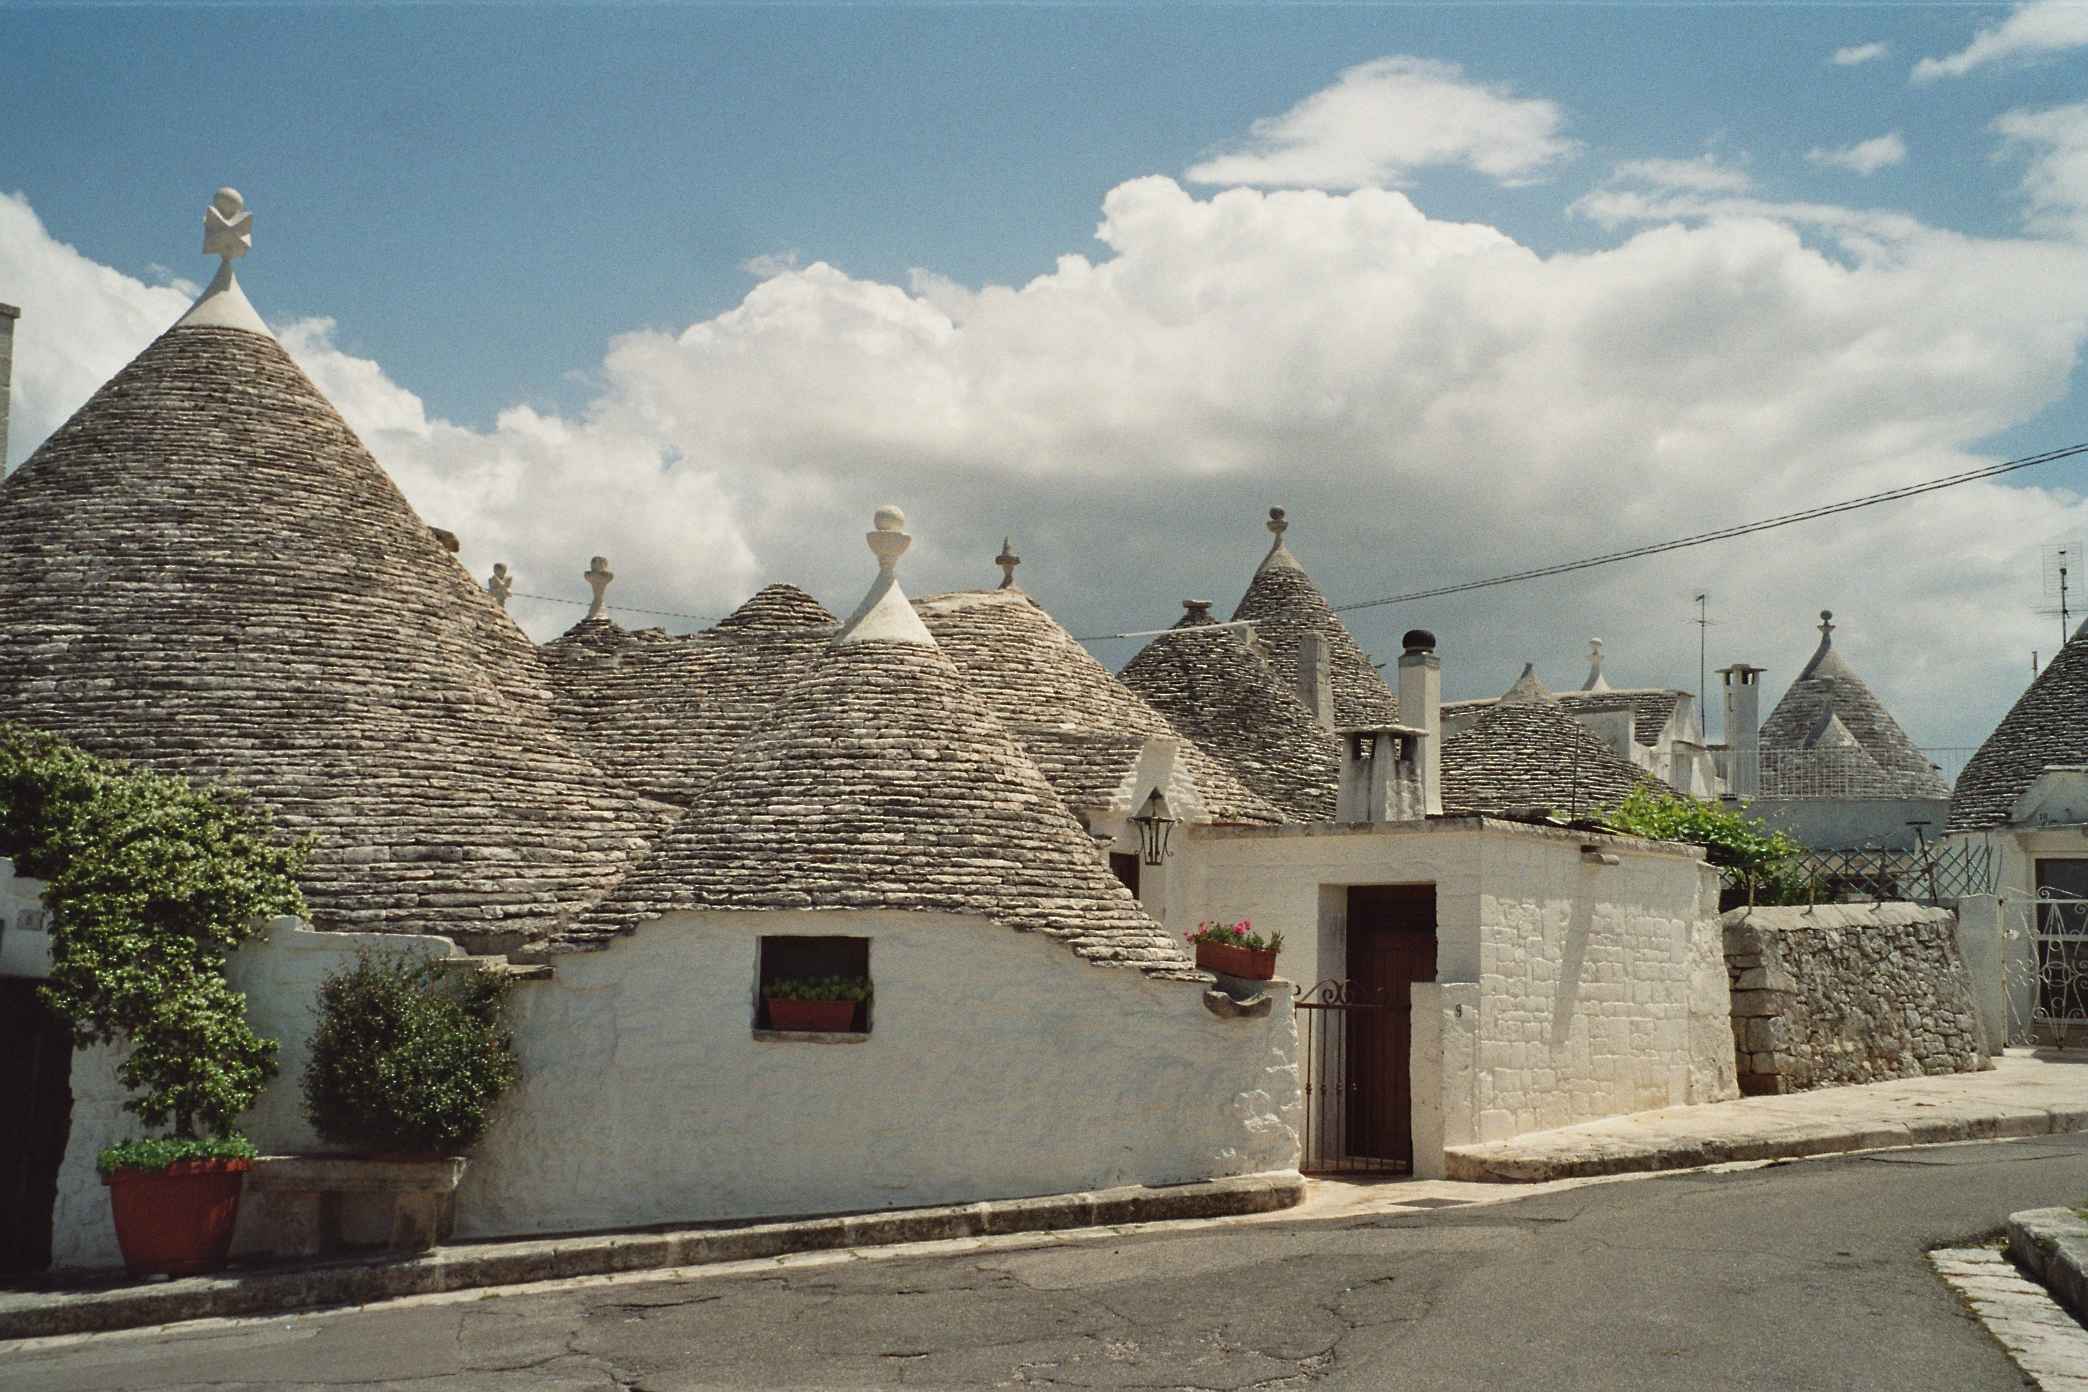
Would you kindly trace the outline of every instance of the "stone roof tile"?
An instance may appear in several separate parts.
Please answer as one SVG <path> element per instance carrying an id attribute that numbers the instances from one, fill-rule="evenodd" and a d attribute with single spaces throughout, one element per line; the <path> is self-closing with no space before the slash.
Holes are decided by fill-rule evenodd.
<path id="1" fill-rule="evenodd" d="M 1397 696 L 1284 543 L 1283 509 L 1272 509 L 1269 526 L 1277 539 L 1232 615 L 1234 620 L 1254 619 L 1256 638 L 1269 649 L 1269 664 L 1283 690 L 1297 692 L 1300 636 L 1308 630 L 1318 633 L 1325 642 L 1336 727 L 1400 724 Z"/>
<path id="2" fill-rule="evenodd" d="M 1810 751 L 1816 749 L 1815 733 L 1832 713 L 1879 769 L 1881 776 L 1848 783 L 1863 771 L 1851 761 L 1821 765 L 1820 777 L 1866 791 L 1829 795 L 1843 797 L 1921 799 L 1947 799 L 1951 788 L 1831 643 L 1831 614 L 1822 610 L 1822 639 L 1814 654 L 1760 729 L 1760 743 L 1765 756 L 1771 751 Z"/>
<path id="3" fill-rule="evenodd" d="M 1952 832 L 1984 830 L 2006 824 L 2014 804 L 2047 767 L 2088 765 L 2088 641 L 2079 631 L 2046 665 L 1958 774 L 1947 829 Z"/>
<path id="4" fill-rule="evenodd" d="M 1535 811 L 1585 817 L 1616 806 L 1651 777 L 1615 753 L 1609 745 L 1583 727 L 1553 701 L 1498 701 L 1475 718 L 1469 727 L 1444 739 L 1442 750 L 1443 801 L 1446 811 L 1517 814 Z"/>

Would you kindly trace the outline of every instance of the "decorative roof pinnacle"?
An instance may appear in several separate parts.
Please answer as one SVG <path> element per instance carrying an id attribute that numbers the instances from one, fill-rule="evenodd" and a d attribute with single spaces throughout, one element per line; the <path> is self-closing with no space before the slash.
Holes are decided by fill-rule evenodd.
<path id="1" fill-rule="evenodd" d="M 582 622 L 607 617 L 606 592 L 607 588 L 614 578 L 614 573 L 608 570 L 606 557 L 596 556 L 591 558 L 590 569 L 582 577 L 592 588 L 593 594 L 592 603 Z"/>
<path id="2" fill-rule="evenodd" d="M 1001 553 L 995 559 L 995 564 L 1004 571 L 1004 579 L 998 589 L 1017 589 L 1015 582 L 1015 570 L 1022 558 L 1012 552 L 1012 536 L 1005 536 Z"/>
<path id="3" fill-rule="evenodd" d="M 1593 692 L 1606 691 L 1610 689 L 1601 671 L 1603 659 L 1603 641 L 1599 637 L 1589 639 L 1589 657 L 1590 669 L 1588 677 L 1581 690 Z"/>
<path id="4" fill-rule="evenodd" d="M 866 541 L 879 562 L 880 572 L 889 573 L 894 571 L 898 559 L 910 546 L 912 538 L 904 531 L 905 519 L 903 512 L 895 506 L 888 505 L 877 508 L 873 518 L 874 530 L 866 534 Z"/>
<path id="5" fill-rule="evenodd" d="M 1822 635 L 1823 646 L 1831 643 L 1831 634 L 1835 626 L 1831 623 L 1833 611 L 1824 609 L 1820 613 L 1821 623 L 1818 627 Z"/>
<path id="6" fill-rule="evenodd" d="M 176 325 L 240 328 L 266 335 L 268 330 L 239 287 L 233 271 L 233 261 L 246 256 L 251 249 L 254 215 L 245 209 L 241 195 L 232 188 L 220 188 L 205 211 L 203 253 L 221 257 L 220 267 L 208 287 Z"/>
<path id="7" fill-rule="evenodd" d="M 496 563 L 487 582 L 487 591 L 497 604 L 504 610 L 511 595 L 513 582 L 506 563 Z"/>
<path id="8" fill-rule="evenodd" d="M 897 583 L 896 564 L 913 540 L 904 530 L 906 518 L 897 506 L 888 505 L 877 508 L 873 520 L 874 530 L 866 534 L 866 542 L 878 560 L 879 570 L 865 597 L 834 638 L 835 646 L 868 641 L 886 641 L 935 646 L 935 641 Z"/>
<path id="9" fill-rule="evenodd" d="M 1266 525 L 1273 537 L 1272 547 L 1257 569 L 1257 573 L 1273 567 L 1303 570 L 1284 544 L 1284 535 L 1289 525 L 1286 519 L 1286 510 L 1282 507 L 1271 507 Z"/>

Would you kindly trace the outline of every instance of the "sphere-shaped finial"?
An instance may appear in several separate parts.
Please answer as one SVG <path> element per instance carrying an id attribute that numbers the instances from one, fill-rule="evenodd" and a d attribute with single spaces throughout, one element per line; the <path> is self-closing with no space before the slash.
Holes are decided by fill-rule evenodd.
<path id="1" fill-rule="evenodd" d="M 253 215 L 245 211 L 241 195 L 232 188 L 221 188 L 213 196 L 205 215 L 205 235 L 203 251 L 207 255 L 217 254 L 228 261 L 245 256 L 251 248 Z"/>
<path id="2" fill-rule="evenodd" d="M 904 530 L 906 517 L 897 506 L 885 505 L 877 509 L 873 516 L 874 530 L 866 535 L 866 541 L 879 562 L 881 571 L 891 571 L 897 560 L 910 545 L 912 539 Z"/>
<path id="3" fill-rule="evenodd" d="M 1285 518 L 1285 509 L 1281 507 L 1270 507 L 1267 528 L 1280 539 L 1288 524 Z"/>
<path id="4" fill-rule="evenodd" d="M 906 524 L 904 513 L 896 506 L 886 505 L 880 507 L 875 511 L 873 521 L 875 529 L 882 532 L 903 532 Z"/>
<path id="5" fill-rule="evenodd" d="M 1834 627 L 1832 623 L 1832 611 L 1824 609 L 1820 611 L 1821 623 L 1818 627 L 1823 636 L 1823 641 L 1829 641 Z"/>

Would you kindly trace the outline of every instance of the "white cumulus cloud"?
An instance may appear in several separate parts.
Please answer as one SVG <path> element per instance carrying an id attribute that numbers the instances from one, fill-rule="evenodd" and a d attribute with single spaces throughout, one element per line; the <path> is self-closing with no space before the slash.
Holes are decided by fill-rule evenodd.
<path id="1" fill-rule="evenodd" d="M 843 612 L 859 598 L 873 564 L 856 542 L 876 504 L 899 502 L 918 538 L 902 569 L 910 592 L 991 585 L 1001 536 L 1015 536 L 1024 587 L 1079 633 L 1160 627 L 1191 594 L 1231 603 L 1267 542 L 1261 510 L 1288 505 L 1293 547 L 1337 603 L 1476 578 L 1767 516 L 1966 468 L 1976 442 L 2061 400 L 2088 334 L 2088 247 L 2064 239 L 1976 238 L 1858 211 L 1757 204 L 1719 163 L 1681 160 L 1632 174 L 1641 205 L 1610 246 L 1543 256 L 1490 226 L 1433 219 L 1401 191 L 1230 188 L 1201 198 L 1165 176 L 1130 179 L 1105 197 L 1098 258 L 1071 253 L 1027 285 L 965 287 L 924 269 L 906 287 L 850 276 L 823 262 L 777 266 L 735 308 L 676 333 L 637 331 L 607 345 L 595 399 L 572 417 L 513 407 L 483 432 L 438 421 L 378 364 L 341 354 L 325 320 L 280 326 L 280 335 L 430 521 L 459 532 L 475 574 L 507 561 L 524 592 L 582 599 L 588 556 L 609 555 L 623 605 L 716 616 L 767 580 L 795 580 Z M 1976 743 L 2018 691 L 2031 648 L 2052 646 L 2033 610 L 2041 542 L 2088 533 L 2088 504 L 2061 490 L 1982 484 L 1637 565 L 1350 616 L 1365 645 L 1389 656 L 1406 626 L 1438 631 L 1453 696 L 1497 693 L 1530 658 L 1556 683 L 1575 680 L 1586 635 L 1608 640 L 1612 683 L 1695 685 L 1694 591 L 1713 593 L 1714 659 L 1768 665 L 1772 695 L 1810 652 L 1814 611 L 1835 609 L 1841 646 L 1924 743 Z M 65 262 L 75 277 L 24 326 L 20 416 L 47 430 L 181 308 L 162 292 L 68 256 L 17 199 L 0 215 L 0 287 Z M 540 636 L 559 631 L 579 609 L 518 599 L 514 611 Z M 265 257 L 242 277 L 265 315 L 269 298 Z"/>
<path id="2" fill-rule="evenodd" d="M 2076 0 L 2036 0 L 2017 6 L 2001 24 L 1980 31 L 1965 49 L 1943 58 L 1923 58 L 1911 71 L 1914 82 L 1927 82 L 1944 76 L 1959 76 L 1984 65 L 2008 61 L 2025 61 L 2088 45 L 2088 5 Z"/>
<path id="3" fill-rule="evenodd" d="M 2088 240 L 2088 102 L 2036 112 L 2017 109 L 1996 120 L 1993 128 L 2008 138 L 2015 149 L 2028 151 L 2031 157 L 2020 189 L 2026 204 L 2026 225 L 2033 231 Z"/>
<path id="4" fill-rule="evenodd" d="M 1907 157 L 1907 149 L 1901 134 L 1894 132 L 1844 147 L 1816 147 L 1807 154 L 1808 160 L 1816 164 L 1844 168 L 1866 177 L 1879 169 L 1904 163 Z"/>
<path id="5" fill-rule="evenodd" d="M 1415 170 L 1435 166 L 1466 166 L 1506 183 L 1526 182 L 1579 148 L 1559 133 L 1565 119 L 1553 101 L 1516 97 L 1505 85 L 1474 82 L 1456 64 L 1405 56 L 1391 56 L 1349 68 L 1333 86 L 1310 96 L 1282 115 L 1255 121 L 1243 149 L 1212 158 L 1187 170 L 1187 179 L 1198 184 L 1339 189 L 1399 185 Z"/>
<path id="6" fill-rule="evenodd" d="M 1832 60 L 1836 65 L 1849 66 L 1862 64 L 1883 56 L 1889 51 L 1889 46 L 1883 42 L 1873 42 L 1865 44 L 1840 48 L 1832 55 Z"/>

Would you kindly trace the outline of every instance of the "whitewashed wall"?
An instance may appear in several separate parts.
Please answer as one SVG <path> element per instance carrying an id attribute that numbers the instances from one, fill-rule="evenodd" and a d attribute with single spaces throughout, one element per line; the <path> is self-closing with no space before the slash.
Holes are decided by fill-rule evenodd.
<path id="1" fill-rule="evenodd" d="M 558 957 L 554 980 L 521 984 L 508 1007 L 522 1075 L 469 1169 L 458 1207 L 458 1235 L 480 1237 L 967 1201 L 1292 1169 L 1298 1161 L 1295 1032 L 1286 990 L 1264 1020 L 1220 1020 L 1203 1007 L 1199 983 L 1151 981 L 1135 971 L 1088 966 L 1062 945 L 967 918 L 901 913 L 688 914 L 646 925 L 604 951 Z M 256 1030 L 282 1041 L 281 1074 L 241 1126 L 266 1153 L 319 1149 L 298 1107 L 317 984 L 365 948 L 450 955 L 447 939 L 319 933 L 282 919 L 232 960 Z M 751 1032 L 758 938 L 785 933 L 868 936 L 877 995 L 874 1031 L 860 1043 L 756 1042 Z M 114 1078 L 115 1051 L 92 1048 L 74 1056 L 75 1109 L 54 1224 L 54 1264 L 93 1267 L 120 1261 L 93 1158 L 104 1145 L 141 1133 Z M 262 1246 L 258 1205 L 246 1206 L 235 1250 Z"/>
<path id="2" fill-rule="evenodd" d="M 243 946 L 228 965 L 228 979 L 247 996 L 248 1020 L 258 1034 L 281 1041 L 278 1078 L 238 1126 L 265 1153 L 298 1153 L 322 1148 L 300 1113 L 298 1081 L 308 1058 L 318 985 L 328 974 L 353 964 L 359 949 L 450 957 L 459 951 L 445 938 L 400 935 L 317 933 L 293 918 L 279 918 L 260 936 Z M 146 1134 L 145 1128 L 122 1106 L 132 1095 L 114 1076 L 122 1054 L 114 1048 L 99 1046 L 74 1053 L 71 1082 L 74 1099 L 71 1130 L 60 1171 L 53 1223 L 53 1266 L 96 1267 L 121 1264 L 106 1196 L 95 1167 L 96 1156 L 105 1146 Z M 244 1205 L 234 1250 L 254 1250 L 268 1245 L 258 1204 Z"/>
<path id="3" fill-rule="evenodd" d="M 48 975 L 50 959 L 46 912 L 41 903 L 44 882 L 16 875 L 11 859 L 0 857 L 0 976 L 42 978 Z"/>
<path id="4" fill-rule="evenodd" d="M 1597 837 L 1514 824 L 1458 819 L 1426 823 L 1192 829 L 1169 867 L 1168 922 L 1177 928 L 1207 918 L 1252 920 L 1258 929 L 1285 933 L 1282 974 L 1304 982 L 1346 975 L 1346 888 L 1358 884 L 1433 883 L 1437 894 L 1437 983 L 1477 989 L 1426 995 L 1426 1009 L 1445 1011 L 1436 1037 L 1413 1051 L 1417 1069 L 1441 1067 L 1444 1076 L 1414 1078 L 1416 1102 L 1438 1098 L 1442 1119 L 1417 1118 L 1417 1169 L 1440 1163 L 1418 1152 L 1439 1126 L 1443 1145 L 1492 1140 L 1611 1115 L 1737 1096 L 1728 993 L 1717 916 L 1717 877 L 1690 851 L 1626 838 Z M 1615 867 L 1583 863 L 1580 847 L 1593 842 L 1623 861 Z"/>
<path id="5" fill-rule="evenodd" d="M 2045 829 L 2005 830 L 1952 837 L 1953 847 L 1967 843 L 1989 849 L 1995 872 L 1991 954 L 1979 951 L 1982 944 L 1967 952 L 1967 964 L 1975 973 L 1976 991 L 1999 999 L 2005 1022 L 2003 1029 L 2008 1043 L 2029 1044 L 2034 1038 L 2033 1016 L 2040 994 L 2036 933 L 2038 926 L 2036 863 L 2039 859 L 2088 859 L 2088 824 L 2068 824 Z M 1972 910 L 1961 914 L 1961 941 L 1975 929 L 1988 929 L 1983 905 L 1968 901 L 1959 908 Z M 1989 955 L 1999 961 L 1990 967 L 1983 959 Z"/>
<path id="6" fill-rule="evenodd" d="M 1286 995 L 1264 1020 L 1222 1020 L 1205 1010 L 1199 983 L 1153 981 L 1134 971 L 1087 965 L 1061 944 L 959 916 L 806 911 L 684 914 L 646 924 L 605 952 L 557 958 L 556 980 L 520 990 L 511 1014 L 524 1079 L 466 1177 L 459 1203 L 459 1235 L 502 1235 L 678 1221 L 937 1204 L 1293 1169 L 1298 1161 L 1295 1032 Z M 758 1042 L 751 1032 L 759 937 L 783 934 L 869 936 L 876 995 L 873 1032 L 859 1043 Z"/>

